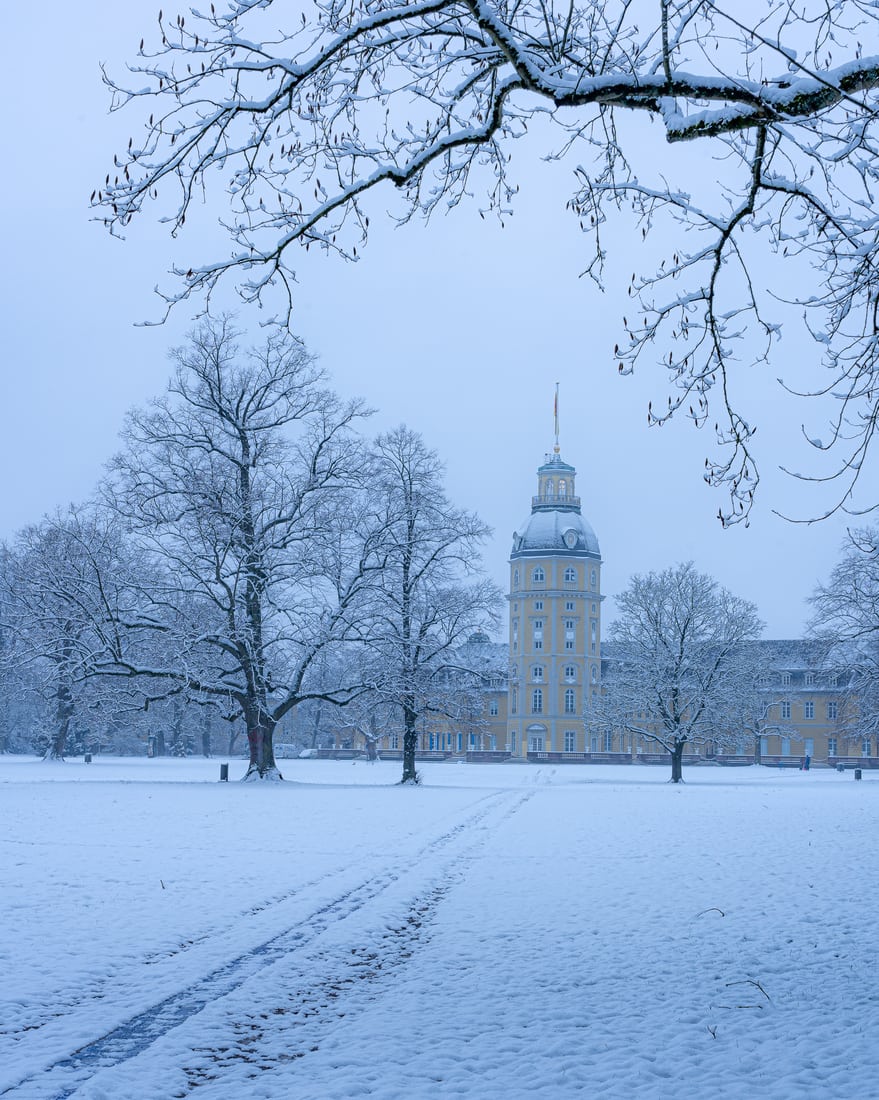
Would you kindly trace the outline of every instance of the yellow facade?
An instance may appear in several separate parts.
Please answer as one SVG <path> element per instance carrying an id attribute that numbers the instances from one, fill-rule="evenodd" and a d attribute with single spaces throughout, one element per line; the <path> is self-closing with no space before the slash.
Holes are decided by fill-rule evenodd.
<path id="1" fill-rule="evenodd" d="M 590 525 L 583 519 L 575 484 L 576 470 L 561 459 L 557 448 L 538 469 L 538 492 L 532 499 L 531 514 L 520 531 L 514 533 L 510 561 L 509 694 L 506 748 L 513 758 L 526 759 L 529 752 L 585 752 L 584 714 L 600 690 L 601 602 L 601 559 L 598 541 Z"/>
<path id="2" fill-rule="evenodd" d="M 477 634 L 467 644 L 460 663 L 462 668 L 479 669 L 479 689 L 470 706 L 454 716 L 436 714 L 421 721 L 419 756 L 520 760 L 554 758 L 561 761 L 666 763 L 669 757 L 655 743 L 621 730 L 596 732 L 588 726 L 589 711 L 602 689 L 601 614 L 601 554 L 595 533 L 583 516 L 575 485 L 576 469 L 562 460 L 557 446 L 538 469 L 537 493 L 531 500 L 531 515 L 514 535 L 509 564 L 509 633 L 506 647 Z M 750 662 L 763 670 L 758 693 L 769 704 L 760 741 L 742 731 L 720 729 L 715 743 L 687 746 L 688 762 L 744 763 L 757 758 L 767 764 L 798 765 L 807 755 L 815 764 L 879 764 L 879 745 L 872 739 L 855 734 L 843 675 L 823 670 L 821 647 L 806 641 L 768 641 L 750 643 L 757 650 Z M 402 754 L 402 734 L 389 729 L 376 745 L 381 755 Z M 336 752 L 358 750 L 357 738 L 338 730 L 333 737 Z"/>

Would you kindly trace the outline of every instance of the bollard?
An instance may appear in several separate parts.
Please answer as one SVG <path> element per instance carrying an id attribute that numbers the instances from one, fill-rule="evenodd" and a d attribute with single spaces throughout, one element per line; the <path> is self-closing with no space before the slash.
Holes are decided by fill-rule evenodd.
<path id="1" fill-rule="evenodd" d="M 843 764 L 837 764 L 836 767 L 837 772 L 842 773 L 846 770 Z"/>
<path id="2" fill-rule="evenodd" d="M 228 782 L 229 764 L 220 764 L 220 781 Z"/>
<path id="3" fill-rule="evenodd" d="M 92 754 L 90 753 L 85 753 L 84 756 L 84 763 L 88 763 L 87 764 L 92 762 Z"/>
<path id="4" fill-rule="evenodd" d="M 854 770 L 854 776 L 855 780 L 862 780 L 862 771 L 859 767 Z"/>

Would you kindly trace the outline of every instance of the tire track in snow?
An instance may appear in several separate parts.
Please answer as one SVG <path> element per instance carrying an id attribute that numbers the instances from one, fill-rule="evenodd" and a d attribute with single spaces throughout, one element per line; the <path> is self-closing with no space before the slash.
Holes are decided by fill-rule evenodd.
<path id="1" fill-rule="evenodd" d="M 0 1020 L 0 1036 L 18 1036 L 28 1033 L 36 1033 L 73 1013 L 80 1012 L 88 1005 L 110 1004 L 120 985 L 140 981 L 140 966 L 163 968 L 174 959 L 200 949 L 215 947 L 213 951 L 222 950 L 222 941 L 229 941 L 231 950 L 236 950 L 242 928 L 247 928 L 248 919 L 259 914 L 271 921 L 276 913 L 289 903 L 298 901 L 310 891 L 350 874 L 362 862 L 358 858 L 350 862 L 330 869 L 289 889 L 281 891 L 249 906 L 236 914 L 221 928 L 214 927 L 199 933 L 173 947 L 153 951 L 139 959 L 130 962 L 128 971 L 121 975 L 106 976 L 101 982 L 92 984 L 87 992 L 71 998 L 67 990 L 61 991 L 53 1000 L 53 1011 L 48 1015 L 36 1016 L 30 1021 L 6 1028 Z M 497 798 L 499 793 L 492 792 L 475 801 L 477 806 Z M 283 928 L 264 935 L 266 942 L 287 929 Z M 309 916 L 293 920 L 289 926 L 307 921 Z M 209 971 L 216 969 L 216 961 L 206 966 Z M 4 1094 L 7 1087 L 0 1082 L 0 1095 Z M 247 954 L 250 949 L 238 951 L 242 955 Z M 178 992 L 175 982 L 174 993 Z M 254 933 L 248 928 L 252 938 Z"/>
<path id="2" fill-rule="evenodd" d="M 465 877 L 488 837 L 485 828 L 481 837 L 434 869 L 433 881 L 407 900 L 390 925 L 383 922 L 378 937 L 370 937 L 367 946 L 342 944 L 303 959 L 296 976 L 287 972 L 274 978 L 273 987 L 259 993 L 260 1008 L 242 1012 L 240 1004 L 233 1003 L 225 1010 L 230 1038 L 213 1045 L 186 1048 L 197 1057 L 179 1068 L 186 1082 L 170 1094 L 179 1099 L 224 1077 L 224 1071 L 242 1063 L 254 1066 L 254 1076 L 295 1063 L 320 1049 L 324 1028 L 343 1018 L 352 1027 L 365 1006 L 363 992 L 371 1000 L 380 995 L 377 988 L 388 983 L 431 938 L 431 928 L 440 903 Z M 526 791 L 491 823 L 494 832 L 538 792 Z M 265 1049 L 264 1040 L 267 1034 L 275 1036 L 275 1050 Z M 284 1033 L 283 1041 L 276 1040 L 279 1029 Z"/>
<path id="3" fill-rule="evenodd" d="M 500 821 L 514 813 L 535 793 L 516 791 L 493 792 L 482 800 L 479 808 L 427 843 L 402 864 L 385 869 L 380 875 L 368 878 L 320 906 L 288 928 L 240 954 L 129 1019 L 97 1039 L 2 1089 L 1 1095 L 15 1094 L 18 1099 L 65 1100 L 97 1071 L 121 1063 L 147 1050 L 154 1042 L 211 1004 L 230 994 L 261 971 L 293 952 L 309 945 L 333 925 L 348 918 L 431 858 L 467 838 L 470 831 L 481 826 L 500 809 Z"/>

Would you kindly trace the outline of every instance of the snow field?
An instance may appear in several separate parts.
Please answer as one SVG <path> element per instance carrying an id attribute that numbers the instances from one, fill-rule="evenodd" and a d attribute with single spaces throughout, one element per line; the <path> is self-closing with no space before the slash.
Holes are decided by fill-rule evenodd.
<path id="1" fill-rule="evenodd" d="M 285 761 L 285 785 L 219 784 L 217 761 L 97 761 L 92 766 L 0 759 L 3 1003 L 0 1014 L 0 1091 L 16 1097 L 153 1098 L 289 1097 L 295 1100 L 446 1097 L 846 1097 L 877 1097 L 870 1051 L 879 1016 L 871 955 L 879 777 L 747 769 L 690 769 L 684 788 L 669 787 L 665 768 L 426 765 L 420 789 L 395 787 L 399 764 Z"/>

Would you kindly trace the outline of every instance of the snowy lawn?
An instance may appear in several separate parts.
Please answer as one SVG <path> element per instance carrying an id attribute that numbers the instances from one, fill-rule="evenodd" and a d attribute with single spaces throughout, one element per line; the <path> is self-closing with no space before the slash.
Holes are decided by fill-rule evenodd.
<path id="1" fill-rule="evenodd" d="M 689 769 L 685 787 L 668 786 L 666 768 L 426 764 L 420 789 L 398 788 L 399 765 L 286 760 L 284 785 L 219 784 L 219 761 L 96 759 L 92 765 L 0 757 L 2 888 L 0 899 L 0 1094 L 18 1097 L 159 1100 L 175 1097 L 313 1100 L 444 1097 L 503 1098 L 866 1098 L 879 1096 L 873 1051 L 879 1018 L 874 956 L 879 775 L 759 769 Z"/>

